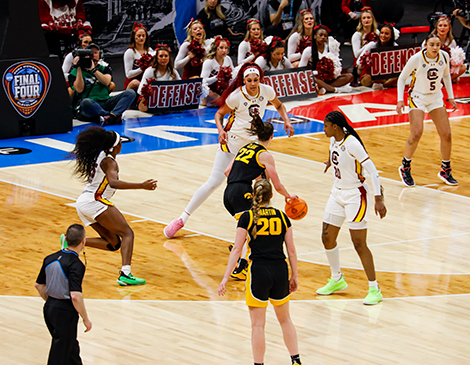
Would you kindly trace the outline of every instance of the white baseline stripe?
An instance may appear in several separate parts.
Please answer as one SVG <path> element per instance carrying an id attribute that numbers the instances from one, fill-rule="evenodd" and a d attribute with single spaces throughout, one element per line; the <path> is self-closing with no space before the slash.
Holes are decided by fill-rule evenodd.
<path id="1" fill-rule="evenodd" d="M 33 143 L 44 146 L 64 151 L 68 152 L 72 151 L 75 145 L 70 143 L 57 140 L 50 138 L 38 138 L 36 139 L 28 139 L 24 141 L 28 142 Z"/>

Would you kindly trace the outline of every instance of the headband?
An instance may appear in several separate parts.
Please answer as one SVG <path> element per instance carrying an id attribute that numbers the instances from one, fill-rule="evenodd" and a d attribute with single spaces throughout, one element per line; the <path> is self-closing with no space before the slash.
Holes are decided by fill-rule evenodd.
<path id="1" fill-rule="evenodd" d="M 217 48 L 220 44 L 222 40 L 223 41 L 226 42 L 228 47 L 230 47 L 230 43 L 227 38 L 223 37 L 218 37 L 216 41 L 216 46 Z"/>
<path id="2" fill-rule="evenodd" d="M 203 27 L 204 29 L 204 26 L 201 21 L 202 20 L 198 19 L 191 18 L 190 22 L 188 24 L 185 29 L 187 29 L 191 28 L 191 27 L 195 22 L 199 22 Z"/>
<path id="3" fill-rule="evenodd" d="M 247 22 L 247 30 L 248 30 L 251 24 L 254 23 L 258 23 L 259 25 L 260 21 L 259 20 L 252 18 L 253 19 L 249 19 Z"/>
<path id="4" fill-rule="evenodd" d="M 257 74 L 259 77 L 260 75 L 260 73 L 258 69 L 254 67 L 251 67 L 247 68 L 244 72 L 243 76 L 244 78 L 248 75 L 252 73 Z"/>
<path id="5" fill-rule="evenodd" d="M 328 34 L 331 32 L 329 28 L 327 26 L 319 24 L 319 25 L 316 26 L 312 29 L 317 30 L 318 28 L 322 28 L 326 30 Z"/>
<path id="6" fill-rule="evenodd" d="M 134 31 L 136 32 L 141 28 L 143 28 L 146 32 L 146 28 L 142 25 L 144 24 L 140 23 L 134 22 Z"/>
<path id="7" fill-rule="evenodd" d="M 389 25 L 393 27 L 395 27 L 396 23 L 391 23 L 384 21 L 384 25 Z"/>
<path id="8" fill-rule="evenodd" d="M 157 43 L 156 46 L 156 50 L 160 49 L 161 48 L 166 48 L 170 53 L 171 51 L 171 50 L 169 46 L 167 45 L 169 44 L 163 44 Z"/>
<path id="9" fill-rule="evenodd" d="M 305 13 L 312 13 L 312 9 L 308 8 L 310 9 L 301 10 L 300 13 L 301 14 L 303 15 Z"/>
<path id="10" fill-rule="evenodd" d="M 366 11 L 371 11 L 372 13 L 372 11 L 371 7 L 367 6 L 363 7 L 361 10 L 361 12 Z"/>
<path id="11" fill-rule="evenodd" d="M 438 19 L 438 21 L 441 20 L 445 19 L 446 20 L 451 21 L 451 20 L 448 16 L 444 15 L 441 15 Z"/>
<path id="12" fill-rule="evenodd" d="M 109 150 L 109 152 L 112 152 L 116 146 L 120 143 L 121 139 L 120 135 L 116 132 L 114 132 L 116 135 L 116 139 L 113 145 Z"/>
<path id="13" fill-rule="evenodd" d="M 277 42 L 281 42 L 284 46 L 284 43 L 282 39 L 279 37 L 271 36 L 266 38 L 266 43 L 269 45 L 275 46 Z"/>

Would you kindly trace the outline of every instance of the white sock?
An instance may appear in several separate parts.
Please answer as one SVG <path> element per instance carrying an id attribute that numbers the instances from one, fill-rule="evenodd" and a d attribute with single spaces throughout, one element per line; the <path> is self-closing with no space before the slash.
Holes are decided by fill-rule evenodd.
<path id="1" fill-rule="evenodd" d="M 369 281 L 369 287 L 376 287 L 374 288 L 379 289 L 378 285 L 377 280 L 373 281 Z"/>
<path id="2" fill-rule="evenodd" d="M 330 267 L 332 276 L 332 278 L 336 281 L 340 280 L 342 275 L 341 272 L 339 256 L 339 249 L 337 245 L 335 248 L 329 250 L 325 249 L 325 250 Z"/>
<path id="3" fill-rule="evenodd" d="M 131 265 L 123 265 L 121 269 L 121 270 L 125 275 L 129 275 L 131 272 Z"/>
<path id="4" fill-rule="evenodd" d="M 179 218 L 181 218 L 182 219 L 184 224 L 186 224 L 186 223 L 190 216 L 190 214 L 189 214 L 185 211 L 184 211 Z"/>

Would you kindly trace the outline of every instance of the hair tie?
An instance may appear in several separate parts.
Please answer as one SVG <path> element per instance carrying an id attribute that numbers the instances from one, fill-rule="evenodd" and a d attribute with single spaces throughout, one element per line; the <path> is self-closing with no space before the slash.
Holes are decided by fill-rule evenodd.
<path id="1" fill-rule="evenodd" d="M 186 29 L 191 28 L 194 23 L 199 22 L 204 28 L 204 26 L 201 21 L 202 20 L 198 19 L 191 18 L 190 22 L 188 24 L 185 28 Z"/>
<path id="2" fill-rule="evenodd" d="M 395 27 L 395 24 L 397 23 L 391 23 L 384 21 L 384 25 L 389 25 L 393 27 Z"/>
<path id="3" fill-rule="evenodd" d="M 166 44 L 162 44 L 158 43 L 156 45 L 156 50 L 160 49 L 161 48 L 166 48 L 170 53 L 171 51 L 170 47 Z"/>
<path id="4" fill-rule="evenodd" d="M 266 40 L 266 42 L 268 45 L 272 45 L 275 46 L 277 42 L 281 42 L 284 46 L 284 44 L 283 40 L 279 37 L 276 37 L 274 36 L 270 39 L 272 40 L 268 40 L 269 36 Z"/>
<path id="5" fill-rule="evenodd" d="M 301 10 L 300 13 L 301 14 L 303 15 L 305 13 L 312 13 L 312 9 L 310 7 L 309 9 Z"/>
<path id="6" fill-rule="evenodd" d="M 225 41 L 227 43 L 228 47 L 230 47 L 230 43 L 227 38 L 223 37 L 218 37 L 216 41 L 216 47 L 218 47 L 222 41 Z"/>
<path id="7" fill-rule="evenodd" d="M 329 28 L 327 26 L 319 24 L 319 25 L 316 26 L 312 29 L 317 30 L 318 28 L 322 28 L 326 30 L 328 34 L 331 32 Z"/>
<path id="8" fill-rule="evenodd" d="M 248 30 L 251 24 L 256 22 L 257 23 L 259 24 L 260 22 L 258 19 L 252 18 L 248 20 L 247 23 L 247 30 Z"/>
<path id="9" fill-rule="evenodd" d="M 260 75 L 260 74 L 259 70 L 255 67 L 251 67 L 247 68 L 244 72 L 243 75 L 244 79 L 248 75 L 252 73 L 257 74 L 259 77 Z"/>
<path id="10" fill-rule="evenodd" d="M 142 25 L 144 24 L 140 23 L 134 22 L 134 29 L 135 33 L 141 28 L 143 28 L 145 30 L 147 29 Z"/>

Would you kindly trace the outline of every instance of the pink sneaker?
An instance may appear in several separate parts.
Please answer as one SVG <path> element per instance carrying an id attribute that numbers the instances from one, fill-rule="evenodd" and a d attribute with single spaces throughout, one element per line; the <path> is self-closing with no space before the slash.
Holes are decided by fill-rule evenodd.
<path id="1" fill-rule="evenodd" d="M 168 238 L 173 238 L 176 233 L 182 228 L 184 227 L 184 224 L 182 219 L 180 218 L 173 220 L 169 225 L 165 227 L 163 231 L 165 236 Z"/>

